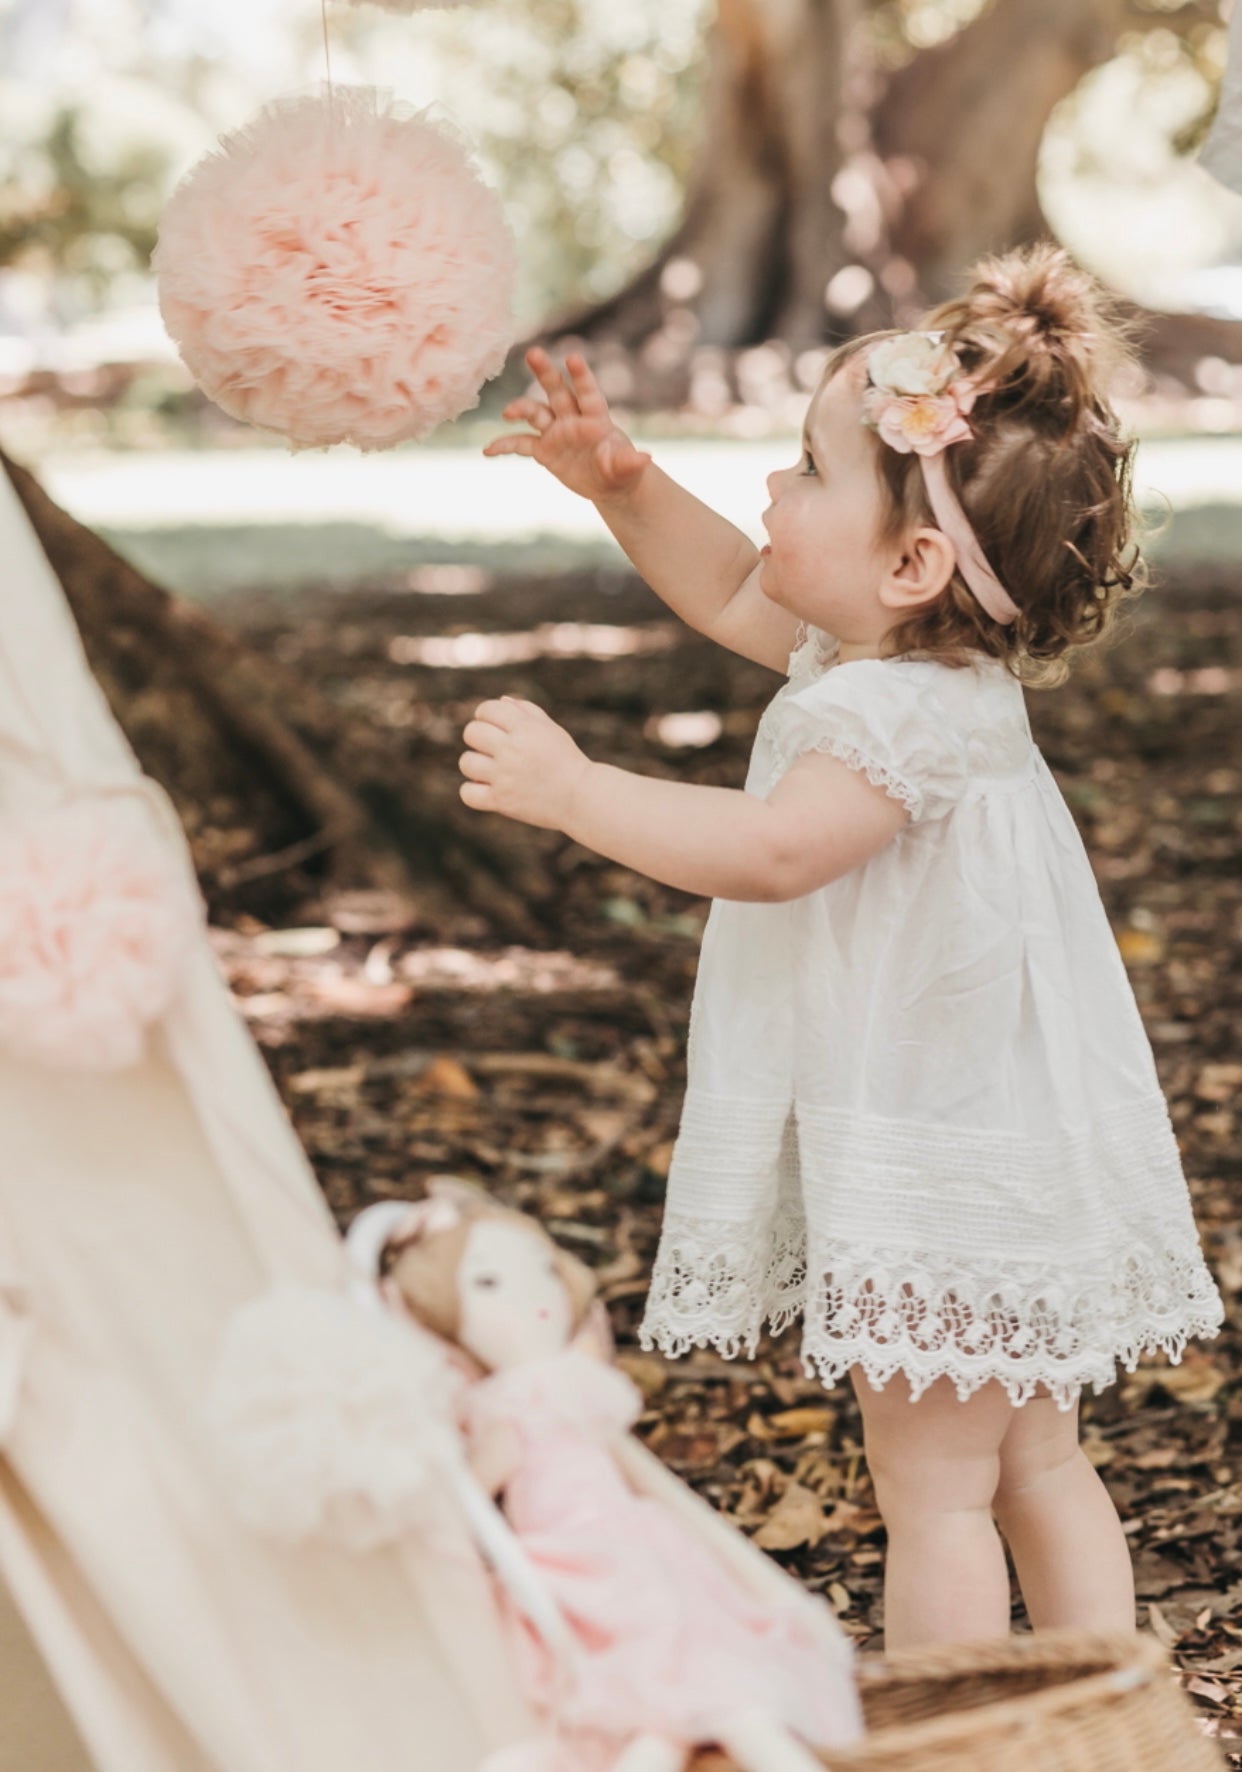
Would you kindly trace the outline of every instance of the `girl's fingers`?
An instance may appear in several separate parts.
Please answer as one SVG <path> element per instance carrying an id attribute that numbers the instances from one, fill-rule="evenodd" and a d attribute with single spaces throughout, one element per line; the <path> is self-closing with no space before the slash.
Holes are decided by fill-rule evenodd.
<path id="1" fill-rule="evenodd" d="M 580 410 L 584 415 L 603 416 L 607 413 L 607 404 L 595 378 L 584 358 L 575 353 L 567 356 L 566 365 Z"/>
<path id="2" fill-rule="evenodd" d="M 524 420 L 529 423 L 538 431 L 546 429 L 554 420 L 554 415 L 546 403 L 526 397 L 520 397 L 510 402 L 502 411 L 502 417 L 515 421 Z"/>
<path id="3" fill-rule="evenodd" d="M 465 726 L 462 733 L 463 742 L 473 750 L 491 754 L 501 729 L 487 722 L 472 719 Z"/>
<path id="4" fill-rule="evenodd" d="M 492 759 L 473 751 L 466 751 L 459 758 L 459 769 L 462 774 L 472 780 L 484 782 L 491 782 L 494 765 Z"/>
<path id="5" fill-rule="evenodd" d="M 482 453 L 489 456 L 496 456 L 508 453 L 532 456 L 538 439 L 529 433 L 506 435 L 492 440 L 483 447 Z"/>
<path id="6" fill-rule="evenodd" d="M 600 472 L 609 479 L 618 480 L 627 479 L 638 473 L 652 458 L 648 453 L 638 451 L 628 439 L 620 438 L 614 433 L 603 439 L 597 447 L 596 460 Z"/>
<path id="7" fill-rule="evenodd" d="M 526 362 L 545 392 L 554 415 L 559 416 L 570 416 L 577 412 L 577 402 L 568 385 L 547 354 L 540 347 L 533 347 L 526 354 Z"/>

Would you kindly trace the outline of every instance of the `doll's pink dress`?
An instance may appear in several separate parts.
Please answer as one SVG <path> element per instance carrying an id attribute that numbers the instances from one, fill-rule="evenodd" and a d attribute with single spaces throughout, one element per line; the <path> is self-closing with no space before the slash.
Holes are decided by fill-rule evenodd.
<path id="1" fill-rule="evenodd" d="M 609 1440 L 632 1426 L 641 1409 L 641 1394 L 618 1369 L 578 1352 L 566 1352 L 494 1374 L 471 1389 L 466 1406 L 470 1431 L 504 1424 L 518 1431 L 522 1454 L 501 1498 L 507 1519 L 568 1620 L 580 1648 L 578 1676 L 559 1713 L 568 1726 L 623 1737 L 647 1732 L 685 1743 L 712 1741 L 723 1718 L 738 1710 L 763 1709 L 811 1746 L 837 1746 L 857 1738 L 856 1700 L 796 1606 L 783 1609 L 757 1602 L 662 1502 L 633 1493 L 609 1448 Z M 533 1656 L 529 1665 L 537 1701 L 550 1699 L 547 1666 Z"/>

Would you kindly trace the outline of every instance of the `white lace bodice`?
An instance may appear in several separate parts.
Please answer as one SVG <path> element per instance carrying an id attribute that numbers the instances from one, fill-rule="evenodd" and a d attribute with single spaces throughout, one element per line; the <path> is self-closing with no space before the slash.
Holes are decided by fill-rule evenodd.
<path id="1" fill-rule="evenodd" d="M 836 642 L 812 628 L 799 633 L 788 676 L 760 720 L 744 788 L 762 797 L 806 749 L 834 753 L 909 808 L 910 820 L 880 853 L 831 884 L 786 904 L 714 901 L 706 924 L 689 1028 L 687 1093 L 669 1175 L 668 1207 L 642 1337 L 674 1354 L 695 1343 L 752 1349 L 764 1319 L 778 1328 L 802 1312 L 807 1367 L 835 1379 L 856 1359 L 880 1382 L 899 1367 L 921 1385 L 946 1372 L 967 1389 L 998 1375 L 1018 1398 L 1046 1381 L 1066 1407 L 1083 1382 L 1108 1383 L 1115 1359 L 1157 1345 L 1176 1355 L 1187 1334 L 1215 1332 L 1222 1304 L 1202 1260 L 1177 1147 L 1147 1038 L 1077 827 L 1031 735 L 1021 686 L 997 660 L 958 670 L 925 658 L 838 662 Z"/>

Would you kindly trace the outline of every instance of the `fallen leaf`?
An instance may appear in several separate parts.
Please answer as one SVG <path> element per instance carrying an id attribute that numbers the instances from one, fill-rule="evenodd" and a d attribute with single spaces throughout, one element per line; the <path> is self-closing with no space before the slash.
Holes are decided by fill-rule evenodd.
<path id="1" fill-rule="evenodd" d="M 643 1160 L 646 1167 L 652 1174 L 664 1178 L 668 1176 L 675 1140 L 669 1139 L 653 1146 L 644 1153 Z"/>
<path id="2" fill-rule="evenodd" d="M 773 1511 L 756 1534 L 754 1542 L 765 1550 L 776 1551 L 791 1550 L 804 1545 L 813 1546 L 819 1543 L 827 1528 L 822 1502 L 811 1491 L 796 1483 L 789 1483 Z"/>
<path id="3" fill-rule="evenodd" d="M 1127 928 L 1120 931 L 1115 939 L 1124 961 L 1131 964 L 1150 964 L 1164 957 L 1164 944 L 1159 938 L 1147 930 Z"/>
<path id="4" fill-rule="evenodd" d="M 1195 1358 L 1187 1353 L 1181 1363 L 1161 1370 L 1155 1375 L 1161 1387 L 1180 1400 L 1190 1402 L 1205 1402 L 1214 1398 L 1225 1381 L 1225 1374 L 1217 1368 L 1210 1358 Z"/>
<path id="5" fill-rule="evenodd" d="M 1199 1072 L 1194 1085 L 1194 1095 L 1201 1100 L 1221 1104 L 1237 1100 L 1242 1093 L 1242 1063 L 1212 1063 L 1204 1066 Z"/>
<path id="6" fill-rule="evenodd" d="M 809 1405 L 784 1410 L 767 1417 L 769 1428 L 785 1437 L 798 1438 L 815 1433 L 825 1433 L 831 1430 L 837 1418 L 837 1411 L 830 1407 Z"/>
<path id="7" fill-rule="evenodd" d="M 615 1364 L 639 1388 L 645 1399 L 653 1398 L 663 1390 L 669 1378 L 668 1368 L 664 1361 L 653 1356 L 626 1352 L 616 1355 Z"/>
<path id="8" fill-rule="evenodd" d="M 1171 1650 L 1179 1640 L 1179 1634 L 1170 1623 L 1156 1602 L 1150 1600 L 1147 1606 L 1149 1622 L 1153 1632 L 1162 1644 Z"/>
<path id="9" fill-rule="evenodd" d="M 431 1060 L 413 1085 L 416 1093 L 440 1094 L 465 1098 L 477 1097 L 480 1092 L 472 1077 L 460 1063 L 447 1055 L 441 1054 Z"/>

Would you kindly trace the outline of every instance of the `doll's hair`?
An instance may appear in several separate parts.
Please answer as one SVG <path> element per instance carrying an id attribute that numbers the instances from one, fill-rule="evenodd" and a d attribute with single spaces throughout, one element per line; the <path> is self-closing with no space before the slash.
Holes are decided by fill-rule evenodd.
<path id="1" fill-rule="evenodd" d="M 1070 651 L 1098 641 L 1114 629 L 1120 606 L 1141 591 L 1147 579 L 1136 540 L 1141 525 L 1131 489 L 1136 441 L 1124 436 L 1107 394 L 1115 375 L 1135 361 L 1132 340 L 1112 298 L 1060 248 L 1043 243 L 978 262 L 966 293 L 931 310 L 920 327 L 942 333 L 981 390 L 967 418 L 974 436 L 944 451 L 948 479 L 993 570 L 1021 612 L 1009 626 L 991 618 L 956 571 L 942 594 L 889 630 L 886 654 L 929 656 L 951 665 L 968 665 L 979 652 L 1005 660 L 1014 677 L 1033 687 L 1049 687 L 1066 679 Z M 914 525 L 934 523 L 917 455 L 900 453 L 869 431 L 884 492 L 883 538 L 890 541 Z M 829 356 L 826 379 L 890 332 L 853 339 Z"/>
<path id="2" fill-rule="evenodd" d="M 394 1282 L 411 1314 L 425 1327 L 446 1340 L 457 1344 L 461 1329 L 457 1277 L 472 1229 L 482 1222 L 497 1221 L 512 1225 L 547 1246 L 570 1301 L 573 1334 L 581 1328 L 595 1299 L 596 1283 L 591 1270 L 561 1247 L 529 1215 L 489 1202 L 464 1204 L 455 1224 L 405 1240 L 397 1235 L 380 1251 L 380 1276 Z"/>

